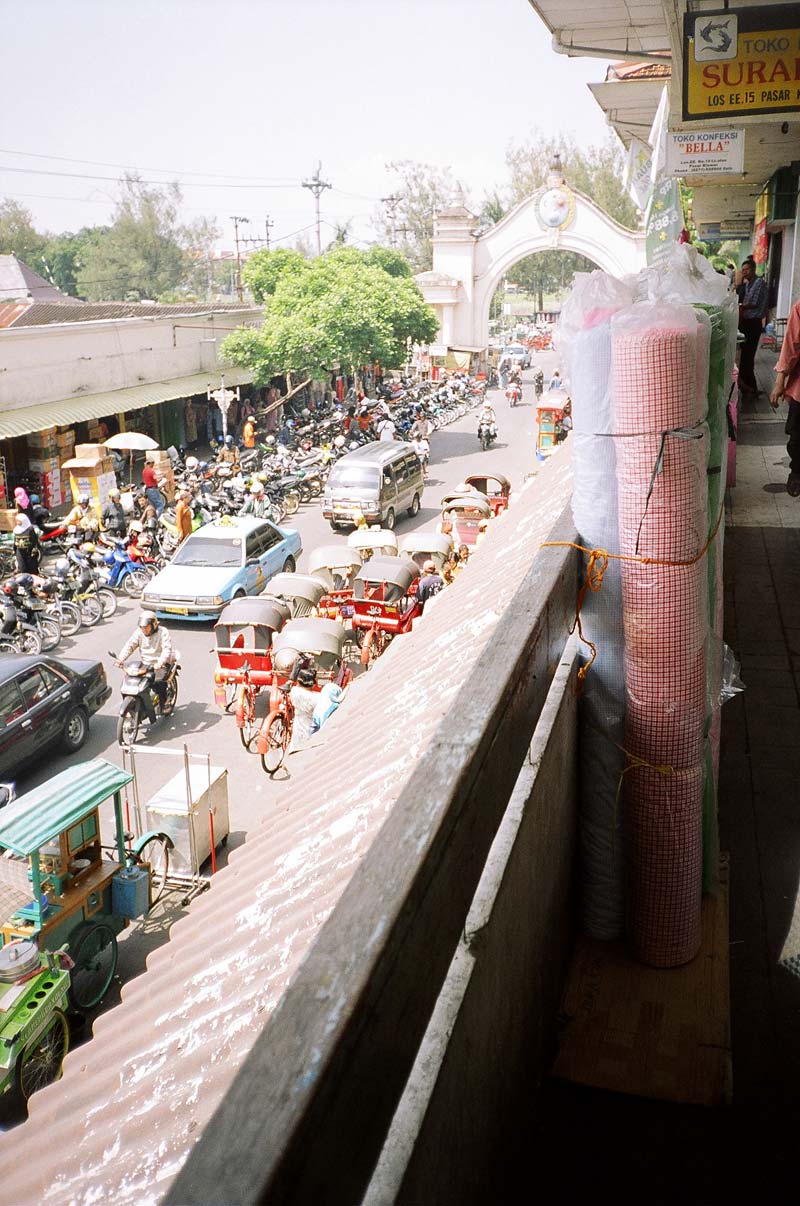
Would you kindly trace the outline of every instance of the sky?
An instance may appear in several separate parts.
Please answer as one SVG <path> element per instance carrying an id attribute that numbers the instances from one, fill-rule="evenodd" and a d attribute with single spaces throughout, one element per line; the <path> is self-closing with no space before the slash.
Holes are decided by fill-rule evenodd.
<path id="1" fill-rule="evenodd" d="M 274 224 L 269 234 L 276 244 L 292 245 L 297 231 L 313 237 L 313 197 L 300 186 L 322 161 L 322 178 L 334 186 L 322 196 L 323 245 L 334 223 L 353 220 L 352 236 L 366 242 L 376 237 L 372 221 L 397 182 L 385 165 L 404 158 L 450 168 L 475 204 L 506 180 L 505 153 L 510 143 L 523 141 L 533 128 L 572 134 L 582 147 L 599 143 L 609 135 L 604 118 L 585 85 L 604 78 L 605 64 L 595 59 L 568 59 L 551 51 L 549 34 L 526 0 L 197 0 L 0 0 L 0 193 L 29 208 L 38 228 L 59 232 L 110 221 L 120 172 L 126 167 L 155 182 L 180 181 L 185 220 L 212 215 L 222 228 L 219 247 L 233 247 L 232 214 L 250 219 L 242 233 L 262 237 L 267 214 Z"/>

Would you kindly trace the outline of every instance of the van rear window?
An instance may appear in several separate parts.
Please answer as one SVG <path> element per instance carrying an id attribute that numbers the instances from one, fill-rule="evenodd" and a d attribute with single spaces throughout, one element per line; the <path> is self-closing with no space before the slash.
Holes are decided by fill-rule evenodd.
<path id="1" fill-rule="evenodd" d="M 340 463 L 331 470 L 328 479 L 328 490 L 344 490 L 356 488 L 372 488 L 377 489 L 379 485 L 379 472 L 377 467 L 364 465 L 346 465 Z"/>

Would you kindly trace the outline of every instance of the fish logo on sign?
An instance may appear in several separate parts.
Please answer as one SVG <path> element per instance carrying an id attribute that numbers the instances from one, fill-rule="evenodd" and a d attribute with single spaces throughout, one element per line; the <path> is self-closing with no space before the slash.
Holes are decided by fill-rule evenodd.
<path id="1" fill-rule="evenodd" d="M 738 56 L 738 15 L 732 14 L 728 16 L 717 15 L 713 17 L 703 16 L 696 17 L 694 29 L 694 57 L 696 62 L 705 62 L 734 59 Z"/>

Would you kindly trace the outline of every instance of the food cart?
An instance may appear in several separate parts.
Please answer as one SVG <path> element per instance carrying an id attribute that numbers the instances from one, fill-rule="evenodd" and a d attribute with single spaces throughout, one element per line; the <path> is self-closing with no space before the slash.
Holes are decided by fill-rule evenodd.
<path id="1" fill-rule="evenodd" d="M 58 1076 L 70 1037 L 65 1016 L 69 1008 L 82 1012 L 98 1005 L 111 985 L 117 966 L 117 935 L 130 921 L 147 914 L 165 884 L 161 874 L 168 861 L 170 840 L 164 832 L 150 831 L 133 841 L 123 825 L 122 792 L 133 779 L 129 773 L 103 759 L 74 765 L 3 808 L 0 818 L 0 905 L 0 1093 L 16 1086 L 25 1098 Z M 101 845 L 100 807 L 112 798 L 116 833 L 112 848 Z"/>

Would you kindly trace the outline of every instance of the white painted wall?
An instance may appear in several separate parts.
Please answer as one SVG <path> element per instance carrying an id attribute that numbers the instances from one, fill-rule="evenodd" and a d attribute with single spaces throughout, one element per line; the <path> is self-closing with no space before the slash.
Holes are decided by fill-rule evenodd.
<path id="1" fill-rule="evenodd" d="M 219 346 L 229 332 L 226 328 L 242 325 L 260 325 L 264 313 L 259 308 L 243 306 L 242 310 L 185 316 L 149 317 L 46 325 L 0 331 L 0 410 L 6 411 L 190 375 L 216 368 Z"/>
<path id="2" fill-rule="evenodd" d="M 469 232 L 470 220 L 451 219 L 443 230 L 438 228 L 433 240 L 433 272 L 447 275 L 459 281 L 458 298 L 449 315 L 435 287 L 419 282 L 424 296 L 434 306 L 441 325 L 436 341 L 450 345 L 485 346 L 488 341 L 488 320 L 492 296 L 503 275 L 519 260 L 535 252 L 556 249 L 580 252 L 609 273 L 618 276 L 636 272 L 645 266 L 645 235 L 628 231 L 609 218 L 588 199 L 576 193 L 575 215 L 568 229 L 559 231 L 543 231 L 536 218 L 534 197 L 523 201 L 502 220 L 482 236 L 476 237 Z"/>

